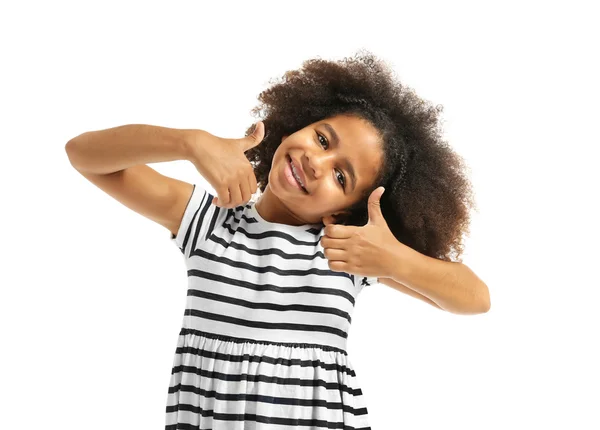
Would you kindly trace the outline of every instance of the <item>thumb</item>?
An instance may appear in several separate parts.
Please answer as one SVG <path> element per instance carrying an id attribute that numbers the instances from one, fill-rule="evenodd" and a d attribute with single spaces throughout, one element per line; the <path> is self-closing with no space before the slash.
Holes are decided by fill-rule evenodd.
<path id="1" fill-rule="evenodd" d="M 385 190 L 385 188 L 381 186 L 374 190 L 371 194 L 368 201 L 368 207 L 369 223 L 377 223 L 384 222 L 385 224 L 385 219 L 381 211 L 380 202 L 381 197 Z"/>
<path id="2" fill-rule="evenodd" d="M 263 139 L 265 134 L 264 131 L 264 125 L 262 121 L 260 121 L 255 124 L 255 128 L 252 134 L 241 139 L 243 144 L 242 148 L 244 152 L 260 144 Z"/>

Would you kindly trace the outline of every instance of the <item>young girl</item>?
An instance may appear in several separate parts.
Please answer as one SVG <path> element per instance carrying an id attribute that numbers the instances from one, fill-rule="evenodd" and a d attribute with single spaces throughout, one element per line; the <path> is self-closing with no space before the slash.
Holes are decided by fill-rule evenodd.
<path id="1" fill-rule="evenodd" d="M 438 302 L 404 285 L 399 262 L 406 251 L 448 262 L 451 250 L 462 252 L 461 240 L 469 222 L 470 184 L 462 174 L 461 159 L 442 143 L 436 128 L 439 109 L 432 108 L 394 80 L 391 71 L 381 62 L 368 53 L 336 62 L 317 59 L 306 61 L 300 70 L 287 72 L 284 79 L 259 95 L 260 105 L 252 113 L 267 113 L 242 139 L 223 139 L 201 130 L 181 130 L 145 125 L 131 125 L 81 134 L 66 145 L 71 162 L 85 177 L 130 208 L 166 227 L 185 258 L 188 276 L 187 302 L 174 360 L 166 407 L 166 429 L 187 428 L 221 430 L 315 428 L 370 429 L 366 402 L 346 350 L 353 306 L 361 289 L 378 281 L 442 309 L 465 313 L 485 312 L 490 306 L 486 286 L 473 278 L 472 294 L 460 298 L 440 295 Z M 160 175 L 145 163 L 188 159 L 217 192 L 214 196 L 197 183 L 190 184 Z M 260 199 L 251 199 L 259 187 Z"/>

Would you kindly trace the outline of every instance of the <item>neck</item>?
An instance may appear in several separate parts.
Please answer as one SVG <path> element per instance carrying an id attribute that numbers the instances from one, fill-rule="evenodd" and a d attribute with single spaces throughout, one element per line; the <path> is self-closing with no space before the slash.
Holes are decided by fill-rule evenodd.
<path id="1" fill-rule="evenodd" d="M 283 204 L 271 191 L 268 184 L 265 190 L 255 204 L 255 208 L 262 218 L 269 222 L 284 224 L 295 226 L 310 224 L 317 224 L 302 220 L 297 217 L 290 211 Z"/>

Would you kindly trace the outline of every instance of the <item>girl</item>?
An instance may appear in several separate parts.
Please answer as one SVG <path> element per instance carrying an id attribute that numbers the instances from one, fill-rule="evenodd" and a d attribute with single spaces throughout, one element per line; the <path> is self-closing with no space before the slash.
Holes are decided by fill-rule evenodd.
<path id="1" fill-rule="evenodd" d="M 173 365 L 166 410 L 166 429 L 259 429 L 324 428 L 369 429 L 368 409 L 346 350 L 353 306 L 362 288 L 378 281 L 444 310 L 466 314 L 486 312 L 490 304 L 487 286 L 467 267 L 450 259 L 451 252 L 462 253 L 461 239 L 467 229 L 472 198 L 460 158 L 443 143 L 436 128 L 438 112 L 394 80 L 388 67 L 368 52 L 337 62 L 315 59 L 304 62 L 302 69 L 286 72 L 282 80 L 260 94 L 261 105 L 253 109 L 253 114 L 265 116 L 240 139 L 222 139 L 202 130 L 182 130 L 146 125 L 131 125 L 85 133 L 71 140 L 66 147 L 71 163 L 82 175 L 125 205 L 164 226 L 184 257 L 188 275 L 187 302 Z M 145 165 L 149 163 L 188 159 L 217 192 L 214 196 L 200 185 L 167 178 Z M 460 280 L 462 288 L 452 288 L 441 279 Z M 251 196 L 260 188 L 261 194 L 256 202 Z"/>

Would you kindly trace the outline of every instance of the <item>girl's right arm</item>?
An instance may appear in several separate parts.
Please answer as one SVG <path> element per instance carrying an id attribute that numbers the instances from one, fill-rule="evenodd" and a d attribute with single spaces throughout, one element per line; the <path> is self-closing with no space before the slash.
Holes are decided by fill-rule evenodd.
<path id="1" fill-rule="evenodd" d="M 190 142 L 200 130 L 187 130 L 140 124 L 132 124 L 102 130 L 87 132 L 72 139 L 66 144 L 65 149 L 72 165 L 88 180 L 127 207 L 167 228 L 173 234 L 177 233 L 185 209 L 193 190 L 192 184 L 165 176 L 145 164 L 177 160 L 191 160 Z"/>

